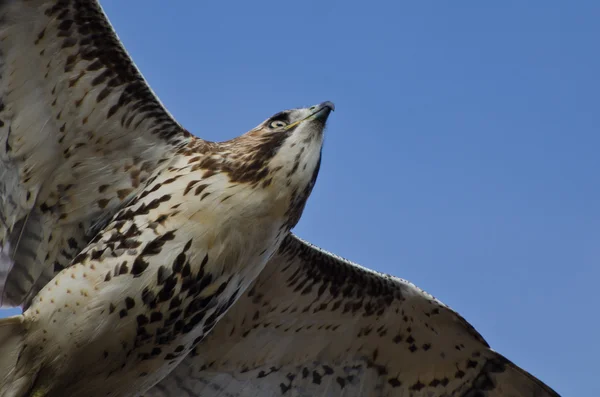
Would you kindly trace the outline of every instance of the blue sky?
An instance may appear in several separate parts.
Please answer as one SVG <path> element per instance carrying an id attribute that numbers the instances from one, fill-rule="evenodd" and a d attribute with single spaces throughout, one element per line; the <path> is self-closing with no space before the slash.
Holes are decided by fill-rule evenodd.
<path id="1" fill-rule="evenodd" d="M 600 56 L 598 51 L 600 3 L 594 1 L 410 2 L 386 1 L 283 1 L 161 2 L 107 0 L 102 3 L 125 45 L 157 94 L 179 121 L 196 134 L 209 140 L 224 140 L 239 135 L 280 110 L 332 100 L 338 109 L 330 118 L 319 179 L 296 233 L 305 239 L 366 266 L 411 280 L 464 315 L 486 338 L 493 347 L 546 382 L 564 396 L 600 395 L 598 376 L 600 350 L 597 288 L 600 254 L 600 128 Z"/>

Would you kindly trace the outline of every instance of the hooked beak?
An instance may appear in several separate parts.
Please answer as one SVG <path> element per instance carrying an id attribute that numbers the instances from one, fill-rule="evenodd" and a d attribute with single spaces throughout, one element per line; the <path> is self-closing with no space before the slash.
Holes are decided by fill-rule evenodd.
<path id="1" fill-rule="evenodd" d="M 305 121 L 318 120 L 324 123 L 327 119 L 330 113 L 335 110 L 335 106 L 331 101 L 327 101 L 311 107 L 309 108 L 311 114 L 303 119 L 295 122 L 289 125 L 284 128 L 286 130 L 292 128 L 297 125 Z"/>
<path id="2" fill-rule="evenodd" d="M 319 119 L 325 122 L 331 112 L 335 110 L 335 105 L 331 102 L 329 100 L 318 105 L 316 105 L 310 108 L 310 110 L 314 110 L 314 111 L 310 117 L 315 117 L 313 118 Z"/>

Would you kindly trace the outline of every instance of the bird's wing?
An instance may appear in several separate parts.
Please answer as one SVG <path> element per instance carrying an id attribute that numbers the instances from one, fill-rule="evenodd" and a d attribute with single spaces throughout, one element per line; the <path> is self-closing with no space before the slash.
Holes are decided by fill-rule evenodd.
<path id="1" fill-rule="evenodd" d="M 218 396 L 338 396 L 487 397 L 558 397 L 550 388 L 491 349 L 477 331 L 458 314 L 428 294 L 402 279 L 373 272 L 308 244 L 290 234 L 251 288 L 239 299 L 206 339 L 202 341 L 172 373 L 147 393 L 147 397 Z"/>
<path id="2" fill-rule="evenodd" d="M 0 297 L 4 306 L 27 304 L 31 297 L 86 244 L 95 227 L 106 221 L 122 203 L 128 200 L 145 180 L 191 138 L 173 119 L 155 96 L 125 51 L 97 1 L 55 0 L 1 0 L 0 8 Z"/>

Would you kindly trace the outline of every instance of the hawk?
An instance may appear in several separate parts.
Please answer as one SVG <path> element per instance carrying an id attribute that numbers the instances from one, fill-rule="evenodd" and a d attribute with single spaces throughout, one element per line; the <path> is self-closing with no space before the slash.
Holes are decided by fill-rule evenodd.
<path id="1" fill-rule="evenodd" d="M 244 135 L 226 142 L 209 142 L 195 137 L 179 125 L 159 102 L 126 53 L 98 3 L 91 0 L 1 0 L 0 5 L 0 292 L 4 306 L 23 306 L 24 314 L 0 320 L 0 397 L 109 396 L 369 396 L 556 397 L 556 392 L 493 350 L 467 321 L 435 298 L 402 279 L 376 273 L 308 244 L 290 233 L 300 217 L 318 175 L 325 124 L 333 106 L 332 102 L 277 113 Z"/>

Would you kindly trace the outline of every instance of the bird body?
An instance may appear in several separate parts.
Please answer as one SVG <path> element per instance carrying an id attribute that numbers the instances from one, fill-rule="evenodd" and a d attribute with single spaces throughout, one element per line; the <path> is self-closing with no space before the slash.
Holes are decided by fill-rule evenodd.
<path id="1" fill-rule="evenodd" d="M 309 109 L 297 109 L 274 115 L 280 125 L 274 127 L 269 119 L 240 138 L 222 143 L 209 143 L 193 138 L 176 149 L 172 158 L 166 158 L 107 224 L 71 262 L 69 267 L 58 273 L 37 295 L 19 321 L 10 320 L 22 337 L 19 343 L 13 345 L 17 360 L 13 353 L 4 382 L 13 385 L 18 396 L 40 391 L 47 395 L 128 396 L 149 388 L 171 371 L 211 329 L 260 272 L 298 218 L 316 178 L 320 161 L 323 126 L 333 105 L 326 103 Z"/>
<path id="2" fill-rule="evenodd" d="M 195 137 L 177 123 L 156 98 L 118 40 L 98 3 L 92 0 L 0 0 L 0 298 L 4 306 L 23 306 L 24 314 L 0 320 L 0 397 L 114 396 L 267 396 L 558 397 L 550 388 L 493 350 L 466 320 L 439 301 L 404 280 L 372 272 L 300 240 L 289 232 L 300 218 L 319 171 L 325 123 L 334 104 L 327 102 L 308 108 L 281 111 L 238 138 L 216 144 Z"/>

